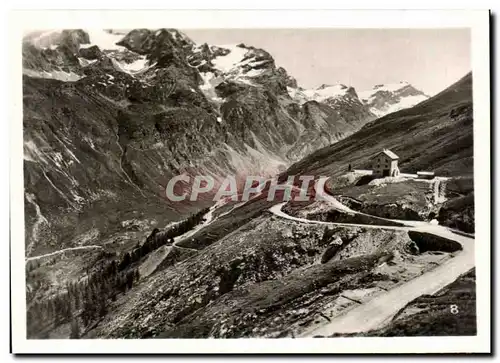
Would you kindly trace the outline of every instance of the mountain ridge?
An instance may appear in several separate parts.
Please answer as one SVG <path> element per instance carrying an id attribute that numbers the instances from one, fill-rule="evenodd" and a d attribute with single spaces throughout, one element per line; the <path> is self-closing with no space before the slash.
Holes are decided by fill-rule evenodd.
<path id="1" fill-rule="evenodd" d="M 403 172 L 416 172 L 422 169 L 433 169 L 444 175 L 473 174 L 472 89 L 472 72 L 468 74 L 441 92 L 409 109 L 404 109 L 384 116 L 366 124 L 354 134 L 333 145 L 316 151 L 301 161 L 292 165 L 288 170 L 288 174 L 312 173 L 316 175 L 338 175 L 346 171 L 349 163 L 355 168 L 368 168 L 370 157 L 383 148 L 389 148 L 400 156 L 400 167 Z M 315 165 L 313 170 L 309 165 Z"/>
<path id="2" fill-rule="evenodd" d="M 212 175 L 218 180 L 229 173 L 242 181 L 246 175 L 272 176 L 311 151 L 339 140 L 374 118 L 359 102 L 353 107 L 347 103 L 313 105 L 303 108 L 290 98 L 286 87 L 295 83 L 283 68 L 277 67 L 271 55 L 264 50 L 242 44 L 231 45 L 227 48 L 205 44 L 197 45 L 176 29 L 136 29 L 124 34 L 76 29 L 45 33 L 47 38 L 27 39 L 23 45 L 23 59 L 25 179 L 26 198 L 25 203 L 27 219 L 26 240 L 32 254 L 50 251 L 58 247 L 70 247 L 91 229 L 97 231 L 85 244 L 119 233 L 121 221 L 139 217 L 161 226 L 172 220 L 184 217 L 203 205 L 172 203 L 165 199 L 165 184 L 174 175 Z M 112 215 L 112 220 L 93 221 L 91 211 L 95 210 Z M 134 203 L 138 206 L 135 217 L 129 205 Z M 78 216 L 86 216 L 87 220 L 75 225 Z M 128 194 L 130 200 L 123 202 L 123 196 Z M 162 204 L 165 211 L 158 217 Z M 140 210 L 147 205 L 156 206 Z"/>
<path id="3" fill-rule="evenodd" d="M 60 39 L 54 32 L 34 39 L 46 48 L 27 45 L 23 81 L 23 106 L 27 326 L 28 338 L 183 338 L 296 337 L 331 322 L 349 310 L 410 282 L 449 260 L 463 268 L 473 261 L 473 240 L 443 226 L 474 232 L 472 74 L 466 76 L 439 94 L 414 106 L 377 118 L 352 86 L 324 85 L 310 93 L 301 91 L 293 78 L 264 50 L 241 44 L 225 46 L 196 45 L 173 29 L 135 29 L 121 35 L 106 31 L 100 40 L 78 30 L 65 32 Z M 270 180 L 262 192 L 247 201 L 223 199 L 214 204 L 208 192 L 196 201 L 173 202 L 165 196 L 165 185 L 175 176 L 212 176 L 217 189 L 226 175 L 234 176 L 239 187 L 247 175 L 275 176 L 309 175 L 317 178 L 307 190 L 309 200 L 280 203 L 285 191 L 270 199 Z M 451 179 L 415 180 L 406 177 L 382 179 L 361 185 L 366 177 L 351 169 L 368 168 L 371 157 L 387 147 L 398 154 L 402 173 L 433 169 L 437 176 L 459 176 Z M 290 94 L 290 89 L 319 98 L 297 101 Z M 191 192 L 189 183 L 177 183 L 176 194 Z M 316 197 L 324 188 L 336 196 Z M 425 278 L 417 292 L 426 293 Z M 393 303 L 386 313 L 398 308 Z"/>
<path id="4" fill-rule="evenodd" d="M 354 87 L 339 83 L 331 85 L 329 84 L 324 84 L 314 89 L 305 89 L 301 87 L 288 87 L 288 91 L 293 100 L 301 104 L 311 101 L 323 102 L 329 104 L 334 104 L 340 100 L 350 98 L 360 103 L 367 108 L 367 112 L 371 113 L 376 118 L 381 117 L 393 112 L 403 109 L 411 107 L 429 98 L 425 93 L 417 89 L 407 82 L 402 81 L 399 83 L 386 85 L 382 84 L 375 85 L 371 90 L 357 92 Z"/>
<path id="5" fill-rule="evenodd" d="M 248 175 L 273 176 L 314 151 L 348 137 L 377 117 L 361 102 L 353 87 L 324 85 L 319 91 L 324 98 L 321 102 L 311 100 L 301 104 L 290 97 L 290 88 L 297 87 L 297 82 L 264 50 L 243 44 L 236 44 L 225 47 L 196 44 L 176 29 L 137 29 L 122 33 L 76 29 L 42 33 L 46 38 L 27 39 L 23 46 L 23 62 L 26 213 L 27 217 L 26 240 L 32 254 L 51 251 L 58 247 L 71 247 L 91 230 L 97 231 L 86 244 L 120 232 L 121 221 L 139 217 L 161 226 L 175 219 L 186 217 L 198 208 L 207 206 L 210 201 L 202 201 L 200 207 L 188 202 L 172 204 L 165 197 L 165 184 L 175 175 L 213 175 L 219 184 L 222 176 L 233 174 L 240 183 Z M 92 221 L 92 212 L 104 213 L 113 206 L 112 220 Z M 79 215 L 89 219 L 75 226 Z M 124 201 L 122 196 L 130 193 L 130 200 Z M 134 211 L 129 205 L 134 203 L 139 207 Z M 141 210 L 146 205 L 155 206 Z"/>

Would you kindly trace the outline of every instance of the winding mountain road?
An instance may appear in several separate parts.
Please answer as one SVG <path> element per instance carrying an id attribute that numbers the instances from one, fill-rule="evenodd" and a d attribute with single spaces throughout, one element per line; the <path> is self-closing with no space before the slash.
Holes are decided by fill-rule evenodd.
<path id="1" fill-rule="evenodd" d="M 323 336 L 329 336 L 336 333 L 349 333 L 364 332 L 382 327 L 389 322 L 396 313 L 412 300 L 424 294 L 433 294 L 454 281 L 462 274 L 468 271 L 475 266 L 474 239 L 454 232 L 448 228 L 421 221 L 407 221 L 407 226 L 392 226 L 355 224 L 315 221 L 291 216 L 283 212 L 282 207 L 287 203 L 280 203 L 270 208 L 270 212 L 279 217 L 302 223 L 352 227 L 357 226 L 367 228 L 374 228 L 426 232 L 458 242 L 464 249 L 441 265 L 421 275 L 382 294 L 376 296 L 367 302 L 350 309 L 322 325 L 314 327 L 303 332 L 300 337 Z M 323 187 L 325 182 L 320 179 L 315 184 L 316 193 L 320 193 L 324 200 L 330 201 L 336 209 L 351 213 L 359 213 L 344 206 L 333 197 L 325 193 Z"/>
<path id="2" fill-rule="evenodd" d="M 203 216 L 204 221 L 182 235 L 175 237 L 172 246 L 167 246 L 161 247 L 152 253 L 140 267 L 140 276 L 146 277 L 153 273 L 165 257 L 166 258 L 173 248 L 183 249 L 198 252 L 199 250 L 187 247 L 179 246 L 178 243 L 191 237 L 201 229 L 209 225 L 219 218 L 231 212 L 243 204 L 245 203 L 236 204 L 233 208 L 221 214 L 216 218 L 213 213 L 214 213 L 216 209 L 224 205 L 224 200 L 220 200 L 210 207 L 209 211 Z"/>
<path id="3" fill-rule="evenodd" d="M 213 217 L 213 212 L 224 203 L 220 201 L 215 203 L 204 216 L 204 221 L 195 227 L 191 230 L 182 235 L 175 238 L 173 245 L 168 247 L 174 246 L 178 248 L 189 249 L 194 250 L 194 249 L 178 246 L 177 247 L 177 243 L 185 239 L 190 237 L 202 228 L 210 224 L 215 220 Z M 84 246 L 72 247 L 66 248 L 49 253 L 41 255 L 26 258 L 24 262 L 27 262 L 57 255 L 69 251 L 83 250 L 98 249 L 103 249 L 103 246 L 95 245 Z M 220 216 L 223 216 L 229 213 L 235 208 L 239 206 L 238 205 L 226 212 L 221 214 Z"/>
<path id="4" fill-rule="evenodd" d="M 96 249 L 103 249 L 103 247 L 102 246 L 94 245 L 88 245 L 90 246 L 86 246 L 72 247 L 63 249 L 49 253 L 32 257 L 29 257 L 25 259 L 26 262 L 36 260 L 47 257 L 53 256 L 64 253 L 64 252 L 77 250 Z"/>
<path id="5" fill-rule="evenodd" d="M 420 296 L 426 294 L 430 295 L 435 293 L 456 280 L 459 276 L 468 271 L 475 266 L 474 249 L 474 242 L 469 238 L 457 235 L 456 240 L 464 245 L 464 250 L 454 257 L 448 260 L 444 263 L 426 273 L 375 297 L 366 303 L 359 305 L 336 317 L 326 324 L 304 332 L 302 336 L 329 336 L 335 333 L 348 333 L 363 332 L 383 327 L 390 322 L 394 315 L 410 302 Z M 453 304 L 452 300 L 449 305 Z"/>
<path id="6" fill-rule="evenodd" d="M 281 210 L 286 202 L 272 206 L 269 211 L 278 217 L 301 223 L 351 227 L 375 228 L 380 229 L 426 232 L 458 242 L 463 246 L 463 250 L 441 265 L 419 276 L 384 293 L 374 297 L 366 303 L 356 306 L 333 318 L 330 322 L 314 327 L 303 332 L 300 337 L 323 336 L 329 336 L 336 333 L 351 333 L 368 331 L 382 327 L 389 322 L 394 315 L 409 302 L 424 294 L 433 294 L 454 281 L 462 274 L 468 271 L 475 266 L 474 239 L 462 234 L 458 234 L 446 227 L 420 221 L 396 220 L 405 226 L 370 225 L 319 221 L 291 216 Z M 315 183 L 314 187 L 317 195 L 319 194 L 322 200 L 329 202 L 336 209 L 347 213 L 368 215 L 352 210 L 324 191 L 324 184 L 328 178 L 320 178 Z M 205 220 L 193 229 L 180 236 L 176 237 L 172 246 L 179 247 L 177 243 L 192 236 L 201 229 L 211 224 L 217 218 L 213 218 L 213 212 L 224 203 L 220 201 L 212 206 L 205 216 Z M 102 249 L 102 246 L 90 245 L 63 249 L 43 255 L 27 258 L 26 262 L 60 254 L 70 250 Z M 227 214 L 245 203 L 240 203 L 228 211 L 223 213 L 219 217 Z"/>
<path id="7" fill-rule="evenodd" d="M 362 215 L 370 217 L 375 217 L 379 220 L 385 220 L 391 222 L 398 222 L 408 227 L 425 226 L 429 226 L 433 224 L 423 221 L 413 221 L 407 220 L 389 219 L 385 218 L 371 215 L 361 212 L 353 210 L 341 203 L 336 198 L 329 194 L 324 190 L 324 186 L 328 177 L 322 177 L 315 181 L 314 187 L 316 195 L 318 195 L 320 200 L 326 201 L 330 203 L 334 208 L 338 210 L 346 213 Z M 374 227 L 381 228 L 385 226 L 376 226 Z M 367 226 L 366 224 L 361 226 Z"/>
<path id="8" fill-rule="evenodd" d="M 288 214 L 282 211 L 282 207 L 286 204 L 286 202 L 275 205 L 269 209 L 270 212 L 279 217 L 298 222 L 302 223 L 311 224 L 316 224 L 336 226 L 353 227 L 374 228 L 378 229 L 401 230 L 408 231 L 414 227 L 408 226 L 396 226 L 376 225 L 358 224 L 350 223 L 328 222 L 323 221 L 311 220 L 304 218 L 295 217 Z"/>

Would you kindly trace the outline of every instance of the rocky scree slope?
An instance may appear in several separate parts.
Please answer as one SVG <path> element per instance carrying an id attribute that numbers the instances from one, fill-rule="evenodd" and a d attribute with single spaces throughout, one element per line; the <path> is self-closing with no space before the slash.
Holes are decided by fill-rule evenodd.
<path id="1" fill-rule="evenodd" d="M 369 229 L 357 227 L 329 229 L 319 225 L 305 225 L 283 220 L 267 214 L 262 214 L 185 260 L 159 271 L 117 300 L 110 308 L 110 313 L 84 338 L 145 338 L 158 337 L 195 338 L 275 337 L 296 335 L 315 322 L 328 307 L 335 307 L 334 315 L 354 302 L 342 296 L 359 289 L 356 293 L 367 294 L 388 289 L 396 283 L 414 278 L 447 255 L 412 255 L 407 251 L 411 240 L 406 232 Z M 336 252 L 331 251 L 331 246 L 337 246 Z"/>
<path id="2" fill-rule="evenodd" d="M 173 175 L 209 174 L 216 177 L 231 174 L 243 177 L 249 174 L 272 175 L 312 150 L 332 143 L 352 132 L 374 116 L 357 104 L 353 109 L 340 102 L 311 103 L 301 107 L 290 96 L 287 88 L 297 84 L 283 68 L 277 67 L 271 55 L 266 51 L 242 44 L 226 46 L 198 45 L 176 29 L 136 29 L 127 33 L 78 29 L 32 33 L 25 38 L 23 44 L 23 81 L 26 238 L 29 256 L 58 248 L 90 243 L 110 233 L 119 232 L 121 222 L 131 218 L 147 220 L 161 227 L 167 221 L 178 218 L 206 205 L 170 204 L 164 200 L 164 186 Z M 90 230 L 91 237 L 79 238 Z M 96 220 L 95 215 L 107 216 Z"/>

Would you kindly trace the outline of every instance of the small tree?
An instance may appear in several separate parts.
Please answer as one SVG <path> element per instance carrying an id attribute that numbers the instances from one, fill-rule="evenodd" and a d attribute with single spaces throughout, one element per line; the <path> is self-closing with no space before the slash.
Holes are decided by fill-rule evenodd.
<path id="1" fill-rule="evenodd" d="M 78 318 L 74 318 L 71 323 L 71 330 L 70 339 L 79 339 L 80 337 L 80 328 L 78 322 Z"/>
<path id="2" fill-rule="evenodd" d="M 119 269 L 120 271 L 123 270 L 130 265 L 132 261 L 131 262 L 131 257 L 129 253 L 127 251 L 124 256 L 119 266 Z"/>
<path id="3" fill-rule="evenodd" d="M 67 321 L 68 321 L 73 317 L 71 299 L 69 294 L 64 294 L 66 295 L 63 295 L 62 307 L 63 313 L 63 319 Z"/>
<path id="4" fill-rule="evenodd" d="M 127 288 L 130 289 L 133 287 L 134 278 L 134 274 L 135 275 L 133 271 L 129 271 L 126 276 L 126 280 Z"/>
<path id="5" fill-rule="evenodd" d="M 100 297 L 98 301 L 98 315 L 99 317 L 103 317 L 107 314 L 108 310 L 107 304 L 107 300 L 105 296 L 100 296 Z"/>

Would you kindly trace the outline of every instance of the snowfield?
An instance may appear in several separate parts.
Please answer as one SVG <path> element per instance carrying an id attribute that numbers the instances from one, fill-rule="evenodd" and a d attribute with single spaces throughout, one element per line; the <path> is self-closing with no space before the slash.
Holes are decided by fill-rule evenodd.
<path id="1" fill-rule="evenodd" d="M 387 84 L 381 85 L 375 85 L 373 89 L 377 91 L 383 91 L 394 92 L 399 90 L 411 84 L 405 81 L 401 81 L 398 83 Z"/>
<path id="2" fill-rule="evenodd" d="M 344 97 L 347 93 L 348 87 L 342 84 L 337 84 L 335 85 L 324 85 L 316 89 L 306 89 L 287 87 L 288 92 L 291 98 L 300 104 L 310 101 L 322 102 L 328 99 Z"/>
<path id="3" fill-rule="evenodd" d="M 311 100 L 314 100 L 320 102 L 330 98 L 335 98 L 344 96 L 347 94 L 348 86 L 341 84 L 337 84 L 335 85 L 331 85 L 319 88 L 315 90 L 306 90 L 303 92 L 305 96 Z"/>
<path id="4" fill-rule="evenodd" d="M 311 101 L 323 102 L 329 99 L 340 99 L 346 96 L 350 87 L 343 84 L 336 84 L 334 85 L 325 85 L 321 86 L 316 89 L 308 89 L 287 87 L 288 93 L 293 100 L 301 105 L 306 102 Z M 371 112 L 378 117 L 404 109 L 412 107 L 423 101 L 428 99 L 429 97 L 425 95 L 418 95 L 402 97 L 395 94 L 394 96 L 400 100 L 391 104 L 388 100 L 383 106 L 377 107 L 370 107 Z M 411 85 L 407 82 L 402 82 L 384 85 L 377 85 L 371 90 L 356 92 L 360 101 L 366 105 L 370 105 L 377 100 L 377 92 L 383 92 L 396 93 L 406 87 Z M 346 98 L 348 103 L 352 103 L 352 97 Z"/>
<path id="5" fill-rule="evenodd" d="M 381 107 L 370 107 L 370 111 L 378 117 L 380 117 L 404 109 L 412 107 L 429 98 L 427 95 L 420 95 L 406 96 L 402 97 L 397 95 L 397 92 L 406 87 L 411 86 L 408 82 L 400 81 L 402 82 L 375 86 L 371 90 L 361 91 L 357 93 L 363 103 L 369 105 L 376 101 L 378 92 L 396 93 L 395 97 L 399 98 L 398 102 L 391 103 L 389 102 Z"/>
<path id="6" fill-rule="evenodd" d="M 83 29 L 89 34 L 90 44 L 81 44 L 79 48 L 88 48 L 95 45 L 99 47 L 102 50 L 125 50 L 124 46 L 121 46 L 115 44 L 124 38 L 125 34 L 121 34 L 111 33 L 108 32 L 103 29 Z"/>
<path id="7" fill-rule="evenodd" d="M 220 103 L 224 102 L 224 99 L 217 96 L 215 89 L 223 80 L 222 77 L 217 77 L 214 73 L 210 72 L 199 72 L 200 75 L 204 83 L 201 85 L 199 87 L 203 94 L 208 98 L 216 102 L 220 102 Z"/>
<path id="8" fill-rule="evenodd" d="M 230 51 L 227 55 L 223 55 L 216 57 L 211 61 L 215 69 L 223 75 L 225 79 L 230 79 L 242 83 L 253 85 L 249 79 L 263 74 L 266 71 L 262 69 L 252 69 L 244 70 L 244 66 L 248 66 L 252 67 L 259 66 L 267 61 L 256 61 L 254 57 L 245 58 L 251 50 L 233 45 L 220 45 L 216 46 Z"/>
<path id="9" fill-rule="evenodd" d="M 90 60 L 83 58 L 79 57 L 78 59 L 80 66 L 85 67 L 90 65 L 98 61 L 96 60 L 98 59 Z"/>
<path id="10" fill-rule="evenodd" d="M 240 63 L 241 63 L 246 54 L 248 50 L 244 48 L 238 47 L 235 45 L 218 45 L 218 47 L 227 49 L 231 52 L 224 56 L 219 56 L 213 59 L 212 62 L 215 68 L 219 70 L 224 73 L 229 73 Z"/>
<path id="11" fill-rule="evenodd" d="M 28 69 L 23 69 L 23 74 L 35 78 L 39 78 L 54 79 L 66 82 L 73 82 L 77 81 L 83 77 L 73 72 L 66 72 L 62 71 L 54 70 L 50 72 L 44 71 L 39 71 Z"/>
<path id="12" fill-rule="evenodd" d="M 111 58 L 112 63 L 116 70 L 133 75 L 140 72 L 144 71 L 154 66 L 156 64 L 148 64 L 148 61 L 145 56 L 144 56 L 131 63 L 127 63 L 122 61 L 120 62 L 113 58 Z"/>
<path id="13" fill-rule="evenodd" d="M 251 79 L 265 73 L 264 69 L 249 69 L 245 71 L 245 66 L 255 67 L 267 61 L 255 61 L 255 57 L 251 57 L 244 59 L 251 50 L 233 45 L 218 45 L 215 47 L 227 49 L 230 51 L 228 54 L 215 57 L 212 61 L 215 71 L 213 72 L 199 72 L 202 79 L 203 83 L 199 88 L 206 96 L 213 101 L 220 103 L 226 101 L 218 96 L 214 88 L 225 80 L 230 80 L 239 83 L 246 84 L 252 86 L 257 86 Z M 205 65 L 205 60 L 195 68 Z M 196 46 L 195 51 L 202 46 Z"/>
<path id="14" fill-rule="evenodd" d="M 379 117 L 408 108 L 412 107 L 428 99 L 429 98 L 421 94 L 416 96 L 410 96 L 401 98 L 399 102 L 388 106 L 388 107 L 383 110 L 380 110 L 373 107 L 369 109 L 374 114 Z"/>

